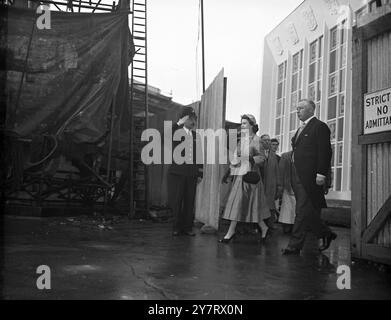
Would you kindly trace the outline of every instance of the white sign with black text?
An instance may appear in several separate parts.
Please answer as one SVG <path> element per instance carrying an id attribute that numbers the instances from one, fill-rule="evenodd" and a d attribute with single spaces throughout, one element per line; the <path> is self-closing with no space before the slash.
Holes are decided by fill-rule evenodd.
<path id="1" fill-rule="evenodd" d="M 365 94 L 364 99 L 364 134 L 368 134 L 387 131 L 391 131 L 391 88 L 382 90 L 371 93 Z"/>

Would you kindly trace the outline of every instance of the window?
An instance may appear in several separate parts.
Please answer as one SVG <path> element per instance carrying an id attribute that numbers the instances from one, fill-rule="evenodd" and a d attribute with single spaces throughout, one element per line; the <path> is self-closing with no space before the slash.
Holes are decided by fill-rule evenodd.
<path id="1" fill-rule="evenodd" d="M 290 116 L 290 128 L 294 128 L 296 126 L 296 122 L 297 116 L 295 112 L 293 113 L 291 113 Z M 295 131 L 292 132 L 295 133 Z"/>
<path id="2" fill-rule="evenodd" d="M 323 53 L 322 54 L 323 46 L 323 36 L 319 38 L 318 43 L 318 58 L 321 58 Z"/>
<path id="3" fill-rule="evenodd" d="M 337 33 L 338 31 L 336 26 L 335 28 L 330 31 L 330 49 L 332 50 L 336 48 L 337 44 Z"/>
<path id="4" fill-rule="evenodd" d="M 316 103 L 316 108 L 315 115 L 319 120 L 320 116 L 320 103 L 318 103 L 320 102 Z"/>
<path id="5" fill-rule="evenodd" d="M 344 115 L 345 105 L 345 98 L 344 94 L 341 94 L 339 100 L 339 116 L 343 116 Z"/>
<path id="6" fill-rule="evenodd" d="M 343 141 L 344 122 L 344 118 L 342 117 L 340 118 L 338 118 L 338 128 L 337 126 L 338 138 L 337 136 L 338 141 Z"/>
<path id="7" fill-rule="evenodd" d="M 333 155 L 332 158 L 332 183 L 334 191 L 342 191 L 343 162 L 344 144 L 344 128 L 346 77 L 347 42 L 346 19 L 338 26 L 330 30 L 330 52 L 329 57 L 327 113 L 327 123 L 330 129 Z"/>
<path id="8" fill-rule="evenodd" d="M 334 96 L 330 98 L 329 97 L 328 104 L 328 108 L 327 119 L 334 119 L 336 118 L 336 114 L 337 98 L 338 97 Z"/>
<path id="9" fill-rule="evenodd" d="M 345 69 L 341 69 L 340 72 L 340 79 L 339 92 L 343 92 L 345 89 Z"/>
<path id="10" fill-rule="evenodd" d="M 343 45 L 341 48 L 340 53 L 340 67 L 342 67 L 346 66 L 347 53 L 346 46 L 347 45 Z"/>
<path id="11" fill-rule="evenodd" d="M 281 118 L 277 118 L 276 120 L 275 131 L 275 135 L 278 135 L 281 131 Z"/>
<path id="12" fill-rule="evenodd" d="M 330 136 L 331 141 L 335 141 L 336 135 L 336 121 L 334 120 L 330 121 L 329 120 L 328 124 L 331 133 Z"/>
<path id="13" fill-rule="evenodd" d="M 337 56 L 336 51 L 335 49 L 334 51 L 330 53 L 329 69 L 329 73 L 333 73 L 336 69 L 337 64 L 336 63 Z"/>
<path id="14" fill-rule="evenodd" d="M 278 68 L 278 82 L 282 82 L 284 78 L 284 64 L 281 64 Z"/>
<path id="15" fill-rule="evenodd" d="M 285 111 L 286 89 L 286 73 L 287 63 L 286 61 L 278 66 L 278 72 L 277 95 L 276 105 L 275 126 L 275 136 L 281 138 L 283 135 L 283 127 Z M 280 146 L 282 151 L 282 141 L 280 141 Z"/>
<path id="16" fill-rule="evenodd" d="M 282 83 L 280 83 L 278 84 L 277 99 L 281 99 L 282 97 L 282 92 L 283 86 L 282 88 Z"/>
<path id="17" fill-rule="evenodd" d="M 298 103 L 302 97 L 302 92 L 303 86 L 302 82 L 303 76 L 303 49 L 293 56 L 292 67 L 292 79 L 291 86 L 290 105 L 290 109 L 289 128 L 290 136 L 294 135 L 298 127 L 299 123 L 297 116 L 297 112 L 296 108 Z M 316 60 L 316 46 L 313 53 L 310 53 L 315 55 Z"/>
<path id="18" fill-rule="evenodd" d="M 316 63 L 314 63 L 310 65 L 309 72 L 309 83 L 313 83 L 315 80 L 315 79 Z"/>
<path id="19" fill-rule="evenodd" d="M 334 74 L 330 76 L 329 91 L 329 95 L 332 95 L 336 93 L 337 91 L 337 74 Z"/>
<path id="20" fill-rule="evenodd" d="M 321 98 L 321 81 L 318 81 L 317 84 L 317 94 L 316 101 L 320 102 Z"/>
<path id="21" fill-rule="evenodd" d="M 310 44 L 310 56 L 309 63 L 308 86 L 308 98 L 314 101 L 316 105 L 316 110 L 315 115 L 320 119 L 321 97 L 321 90 L 322 68 L 322 51 L 323 43 L 322 45 L 323 37 L 319 38 Z"/>
<path id="22" fill-rule="evenodd" d="M 276 117 L 280 117 L 282 113 L 282 100 L 280 99 L 278 100 L 277 101 L 276 116 Z"/>
<path id="23" fill-rule="evenodd" d="M 313 84 L 309 86 L 308 98 L 313 101 L 317 100 L 316 99 L 316 95 L 315 84 Z"/>
<path id="24" fill-rule="evenodd" d="M 310 63 L 312 63 L 316 61 L 317 57 L 317 43 L 316 41 L 314 42 L 310 45 Z"/>

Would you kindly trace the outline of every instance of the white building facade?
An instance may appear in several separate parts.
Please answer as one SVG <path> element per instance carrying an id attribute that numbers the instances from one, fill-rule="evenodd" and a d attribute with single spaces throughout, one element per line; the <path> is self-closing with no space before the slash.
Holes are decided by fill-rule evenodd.
<path id="1" fill-rule="evenodd" d="M 264 41 L 264 49 L 260 117 L 261 131 L 269 134 L 280 141 L 280 153 L 291 150 L 290 140 L 299 126 L 296 110 L 298 101 L 302 98 L 312 99 L 316 104 L 316 116 L 329 125 L 331 132 L 331 139 L 333 152 L 332 167 L 332 188 L 329 193 L 328 199 L 351 201 L 351 120 L 354 109 L 351 104 L 352 34 L 352 26 L 354 22 L 355 14 L 359 9 L 367 8 L 367 1 L 357 0 L 306 0 L 267 35 Z"/>

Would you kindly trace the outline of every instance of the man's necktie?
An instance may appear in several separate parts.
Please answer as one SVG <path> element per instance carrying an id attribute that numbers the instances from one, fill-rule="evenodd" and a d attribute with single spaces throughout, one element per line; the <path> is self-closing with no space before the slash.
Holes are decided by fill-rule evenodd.
<path id="1" fill-rule="evenodd" d="M 305 127 L 306 125 L 305 123 L 301 125 L 298 130 L 296 136 L 295 143 L 298 139 L 298 138 Z"/>
<path id="2" fill-rule="evenodd" d="M 296 134 L 295 143 L 296 143 L 299 137 L 306 125 L 304 122 L 299 128 Z M 293 164 L 294 162 L 294 152 L 292 152 L 292 157 L 291 155 L 292 159 L 291 157 Z"/>

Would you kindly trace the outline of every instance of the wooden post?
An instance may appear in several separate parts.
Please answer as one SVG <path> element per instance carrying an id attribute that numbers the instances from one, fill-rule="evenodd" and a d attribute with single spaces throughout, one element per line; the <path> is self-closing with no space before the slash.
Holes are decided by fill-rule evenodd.
<path id="1" fill-rule="evenodd" d="M 148 84 L 148 79 L 147 72 L 148 68 L 147 49 L 147 1 L 145 1 L 145 55 L 145 71 L 146 69 L 145 76 L 145 98 L 144 96 L 145 102 L 145 129 L 149 129 L 149 117 Z M 149 193 L 149 169 L 147 165 L 144 166 L 145 170 L 144 182 L 145 188 L 145 209 L 148 217 L 150 204 L 149 205 L 150 200 Z"/>
<path id="2" fill-rule="evenodd" d="M 362 239 L 362 234 L 366 227 L 367 222 L 366 209 L 367 188 L 366 187 L 367 182 L 366 175 L 367 168 L 366 145 L 359 145 L 359 137 L 363 132 L 363 96 L 367 89 L 367 74 L 368 70 L 367 65 L 367 45 L 362 30 L 353 28 L 353 46 L 352 63 L 354 67 L 352 71 L 352 108 L 356 109 L 352 114 L 352 159 L 355 159 L 352 162 L 352 190 L 351 246 L 352 256 L 357 257 L 361 257 L 362 253 L 362 249 L 361 245 Z"/>
<path id="3" fill-rule="evenodd" d="M 205 54 L 204 35 L 204 17 L 203 4 L 203 0 L 199 0 L 201 1 L 201 21 L 202 39 L 202 76 L 203 90 L 203 94 L 205 91 Z"/>
<path id="4" fill-rule="evenodd" d="M 130 77 L 131 81 L 130 95 L 129 104 L 129 207 L 128 218 L 134 217 L 134 188 L 133 184 L 134 176 L 134 157 L 133 152 L 134 148 L 133 144 L 134 128 L 133 116 L 134 100 L 134 89 L 133 72 L 133 68 L 131 68 L 131 73 Z M 134 15 L 132 15 L 132 27 L 134 24 Z M 130 3 L 131 2 L 127 1 L 127 5 L 130 10 Z"/>

